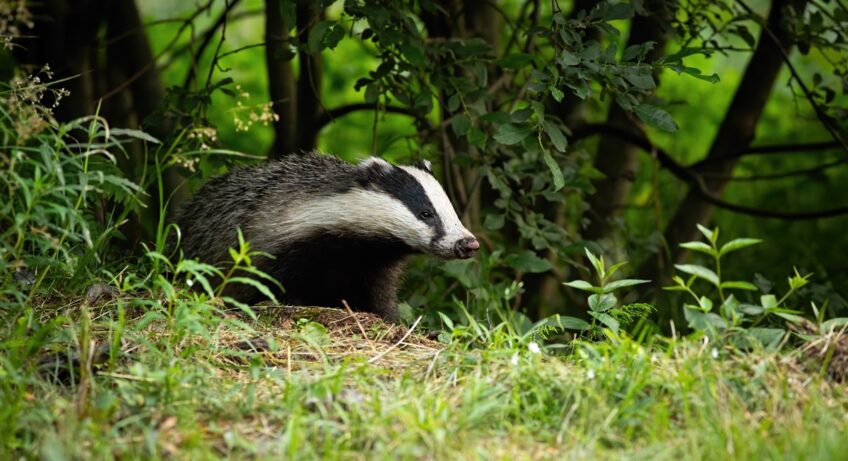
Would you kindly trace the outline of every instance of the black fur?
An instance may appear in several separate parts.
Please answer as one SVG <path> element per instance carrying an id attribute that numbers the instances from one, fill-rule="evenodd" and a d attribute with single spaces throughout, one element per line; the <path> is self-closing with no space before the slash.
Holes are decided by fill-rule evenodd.
<path id="1" fill-rule="evenodd" d="M 353 310 L 373 312 L 390 321 L 397 321 L 395 293 L 401 277 L 406 257 L 415 252 L 399 240 L 357 238 L 325 234 L 292 244 L 279 250 L 275 255 L 275 260 L 258 261 L 258 265 L 281 283 L 285 291 L 276 290 L 277 298 L 289 304 L 337 307 L 343 307 L 342 301 L 346 301 Z M 262 296 L 254 292 L 252 302 L 262 301 Z"/>

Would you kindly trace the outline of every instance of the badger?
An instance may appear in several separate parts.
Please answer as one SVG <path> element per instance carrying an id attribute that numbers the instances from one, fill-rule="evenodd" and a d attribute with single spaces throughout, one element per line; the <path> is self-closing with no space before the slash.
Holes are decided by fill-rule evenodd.
<path id="1" fill-rule="evenodd" d="M 369 157 L 354 165 L 318 151 L 293 155 L 258 166 L 237 168 L 206 183 L 183 208 L 176 219 L 182 234 L 181 245 L 185 257 L 213 264 L 225 271 L 233 263 L 228 248 L 238 248 L 238 228 L 250 243 L 251 250 L 269 254 L 253 259 L 254 266 L 277 280 L 283 288 L 273 288 L 278 301 L 289 305 L 342 307 L 345 302 L 354 310 L 376 313 L 388 321 L 398 321 L 397 290 L 406 259 L 413 254 L 429 254 L 445 259 L 472 258 L 480 246 L 475 236 L 463 226 L 444 190 L 434 176 L 430 162 L 426 161 L 407 166 L 397 166 L 377 157 Z M 249 285 L 229 284 L 223 293 L 241 302 L 252 304 L 263 300 L 261 293 Z"/>

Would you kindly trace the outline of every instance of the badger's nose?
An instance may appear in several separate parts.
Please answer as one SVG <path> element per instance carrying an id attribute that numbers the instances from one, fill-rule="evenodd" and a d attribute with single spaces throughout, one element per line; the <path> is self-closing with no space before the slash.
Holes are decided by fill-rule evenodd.
<path id="1" fill-rule="evenodd" d="M 454 246 L 454 252 L 457 258 L 466 259 L 472 257 L 476 253 L 480 246 L 478 241 L 473 237 L 469 237 L 457 241 Z"/>

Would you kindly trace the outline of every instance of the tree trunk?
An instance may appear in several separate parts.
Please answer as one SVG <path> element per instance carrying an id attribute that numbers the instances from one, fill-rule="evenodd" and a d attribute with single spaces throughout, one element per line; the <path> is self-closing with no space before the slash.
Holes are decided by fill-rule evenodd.
<path id="1" fill-rule="evenodd" d="M 138 10 L 133 0 L 112 0 L 106 7 L 106 67 L 104 71 L 115 80 L 118 75 L 123 81 L 113 83 L 108 89 L 105 104 L 111 104 L 110 99 L 117 98 L 116 106 L 120 111 L 128 96 L 131 113 L 113 114 L 117 118 L 112 121 L 128 128 L 141 128 L 164 142 L 172 135 L 172 128 L 166 125 L 154 124 L 144 125 L 145 118 L 154 113 L 162 104 L 165 92 L 156 66 L 155 57 L 151 48 Z M 156 225 L 160 219 L 157 187 L 154 183 L 148 191 L 152 198 L 145 208 L 139 210 L 138 222 L 131 221 L 128 225 L 132 230 L 127 234 L 130 239 L 138 237 L 138 227 L 143 227 L 143 236 L 150 240 L 156 237 Z M 168 168 L 162 172 L 163 186 L 162 197 L 170 203 L 167 212 L 170 218 L 188 198 L 188 190 L 184 187 L 185 177 L 175 168 Z M 149 159 L 144 158 L 144 149 L 135 141 L 136 146 L 128 150 L 129 154 L 139 157 L 127 162 L 137 168 Z M 139 170 L 124 170 L 128 177 L 138 179 Z M 121 86 L 126 87 L 114 94 L 110 93 Z M 150 146 L 150 152 L 155 153 L 155 147 Z"/>
<path id="2" fill-rule="evenodd" d="M 596 193 L 588 198 L 589 208 L 584 216 L 590 223 L 583 235 L 586 240 L 597 240 L 608 236 L 613 228 L 611 221 L 621 215 L 621 210 L 629 195 L 639 162 L 640 149 L 618 137 L 608 136 L 601 139 L 593 166 L 607 177 L 595 182 Z M 627 45 L 637 45 L 652 41 L 657 43 L 645 59 L 650 62 L 660 58 L 664 54 L 669 35 L 669 21 L 672 13 L 663 0 L 654 0 L 645 3 L 645 8 L 649 11 L 649 16 L 635 16 L 631 22 L 631 29 Z M 613 102 L 606 123 L 629 130 L 638 130 L 640 123 L 629 113 Z M 658 75 L 654 75 L 654 79 L 658 82 Z"/>
<path id="3" fill-rule="evenodd" d="M 297 102 L 295 86 L 295 79 L 290 58 L 287 54 L 290 46 L 289 34 L 290 26 L 284 23 L 280 10 L 280 0 L 265 0 L 265 54 L 270 98 L 272 102 L 272 109 L 279 118 L 274 123 L 274 143 L 268 156 L 272 159 L 282 157 L 295 151 L 297 147 Z"/>
<path id="4" fill-rule="evenodd" d="M 719 197 L 727 184 L 727 180 L 738 160 L 728 155 L 748 148 L 755 134 L 755 128 L 770 95 L 774 84 L 783 65 L 783 50 L 788 50 L 793 44 L 792 35 L 784 28 L 785 9 L 791 6 L 800 12 L 807 1 L 774 0 L 767 21 L 766 25 L 775 35 L 776 40 L 772 39 L 764 29 L 761 33 L 757 46 L 707 155 L 708 164 L 702 172 L 708 178 L 704 184 L 710 193 Z M 686 254 L 679 244 L 696 238 L 696 223 L 707 224 L 715 207 L 702 199 L 697 190 L 690 189 L 665 229 L 665 240 L 669 254 L 669 262 L 679 262 Z M 669 277 L 662 258 L 651 258 L 644 263 L 639 272 L 645 278 L 654 280 L 655 286 L 661 286 Z"/>
<path id="5" fill-rule="evenodd" d="M 54 114 L 59 121 L 67 121 L 92 114 L 95 107 L 95 85 L 92 72 L 94 64 L 91 60 L 97 35 L 103 20 L 103 10 L 100 0 L 46 0 L 42 2 L 30 2 L 29 7 L 36 21 L 31 34 L 17 40 L 21 46 L 14 49 L 16 60 L 30 71 L 36 71 L 48 63 L 54 74 L 54 80 L 67 79 L 59 85 L 70 92 L 54 110 Z M 44 101 L 49 105 L 51 101 Z"/>
<path id="6" fill-rule="evenodd" d="M 297 108 L 298 114 L 297 151 L 309 151 L 316 148 L 318 135 L 317 118 L 321 110 L 322 58 L 320 53 L 314 55 L 305 50 L 300 50 L 299 57 L 300 69 L 297 84 Z M 308 1 L 298 4 L 297 9 L 298 37 L 301 44 L 307 43 L 309 33 L 322 16 L 322 11 L 315 6 L 313 2 Z"/>

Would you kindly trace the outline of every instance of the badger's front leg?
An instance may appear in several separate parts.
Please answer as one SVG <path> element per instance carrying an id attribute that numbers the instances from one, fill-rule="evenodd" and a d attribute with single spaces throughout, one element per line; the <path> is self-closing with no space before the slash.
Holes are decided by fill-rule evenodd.
<path id="1" fill-rule="evenodd" d="M 374 273 L 366 288 L 366 297 L 364 305 L 358 307 L 362 310 L 370 311 L 378 315 L 386 321 L 396 323 L 399 321 L 399 317 L 397 307 L 397 292 L 403 271 L 403 260 L 398 262 L 384 266 Z"/>

